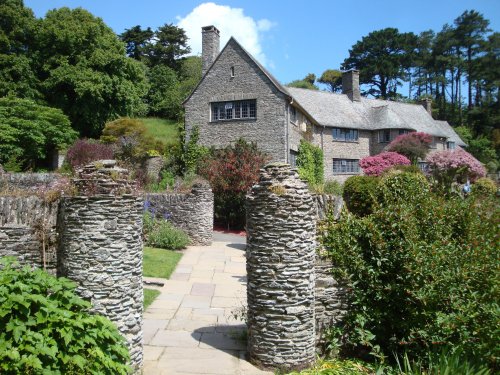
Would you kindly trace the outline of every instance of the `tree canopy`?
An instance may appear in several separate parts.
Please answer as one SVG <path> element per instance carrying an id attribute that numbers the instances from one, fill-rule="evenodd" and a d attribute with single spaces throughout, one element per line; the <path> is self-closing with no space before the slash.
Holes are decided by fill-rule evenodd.
<path id="1" fill-rule="evenodd" d="M 342 73 L 340 70 L 328 69 L 327 70 L 323 72 L 321 76 L 318 80 L 318 82 L 323 84 L 327 86 L 328 90 L 332 92 L 341 92 L 342 90 Z"/>
<path id="2" fill-rule="evenodd" d="M 76 138 L 78 134 L 71 128 L 69 120 L 60 110 L 40 105 L 30 100 L 7 97 L 8 98 L 0 98 L 0 164 L 8 163 L 20 165 L 21 169 L 34 167 L 50 155 L 50 151 L 67 148 Z"/>

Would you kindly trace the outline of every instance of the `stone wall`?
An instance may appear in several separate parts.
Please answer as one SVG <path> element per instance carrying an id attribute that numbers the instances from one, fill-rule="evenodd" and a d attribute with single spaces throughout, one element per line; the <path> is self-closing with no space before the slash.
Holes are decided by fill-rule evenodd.
<path id="1" fill-rule="evenodd" d="M 77 292 L 92 303 L 93 310 L 107 317 L 116 324 L 119 330 L 126 339 L 130 352 L 132 365 L 136 368 L 141 368 L 143 359 L 142 334 L 143 292 L 142 273 L 142 220 L 143 198 L 132 194 L 131 185 L 128 179 L 128 171 L 115 166 L 112 161 L 100 162 L 83 167 L 79 172 L 79 178 L 75 180 L 76 185 L 89 195 L 62 198 L 58 219 L 59 243 L 57 265 L 57 275 L 69 278 L 77 283 Z"/>
<path id="2" fill-rule="evenodd" d="M 0 197 L 0 256 L 14 256 L 23 264 L 29 264 L 44 268 L 51 273 L 55 273 L 56 267 L 56 247 L 57 243 L 56 232 L 56 225 L 58 206 L 59 201 L 48 203 L 35 196 L 21 196 L 19 197 L 11 196 Z"/>
<path id="3" fill-rule="evenodd" d="M 306 184 L 299 179 L 297 171 L 284 164 L 271 164 L 262 169 L 259 182 L 252 187 L 246 201 L 247 215 L 247 246 L 246 253 L 247 261 L 248 337 L 248 350 L 251 361 L 259 366 L 285 370 L 300 369 L 310 366 L 315 360 L 315 333 L 314 272 L 316 223 L 313 201 Z"/>
<path id="4" fill-rule="evenodd" d="M 171 194 L 157 193 L 146 194 L 145 198 L 147 203 L 148 209 L 158 217 L 167 218 L 174 226 L 184 230 L 189 236 L 193 245 L 208 245 L 212 244 L 213 230 L 214 202 L 214 196 L 208 183 L 205 182 L 195 183 L 190 193 L 185 194 L 173 193 Z"/>
<path id="5" fill-rule="evenodd" d="M 8 183 L 12 187 L 19 189 L 24 189 L 35 190 L 38 188 L 47 188 L 56 181 L 61 178 L 61 175 L 54 173 L 0 173 L 0 188 L 3 184 Z"/>

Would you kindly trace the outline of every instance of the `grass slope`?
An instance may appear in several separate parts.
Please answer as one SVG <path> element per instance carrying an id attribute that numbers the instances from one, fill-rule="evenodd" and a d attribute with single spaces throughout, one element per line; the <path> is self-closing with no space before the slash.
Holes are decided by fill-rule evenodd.
<path id="1" fill-rule="evenodd" d="M 179 142 L 179 134 L 178 127 L 179 123 L 173 120 L 170 120 L 158 118 L 154 118 L 139 118 L 140 121 L 143 122 L 147 129 L 147 133 L 156 139 L 160 140 L 166 144 L 175 144 Z"/>

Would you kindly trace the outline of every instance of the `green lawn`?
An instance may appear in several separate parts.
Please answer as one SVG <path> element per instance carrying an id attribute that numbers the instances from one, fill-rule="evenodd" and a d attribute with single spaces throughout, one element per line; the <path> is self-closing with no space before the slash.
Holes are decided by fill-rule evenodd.
<path id="1" fill-rule="evenodd" d="M 144 289 L 144 300 L 143 305 L 145 310 L 156 298 L 160 293 L 160 291 L 153 289 Z"/>
<path id="2" fill-rule="evenodd" d="M 147 133 L 156 139 L 160 140 L 166 144 L 174 144 L 179 142 L 178 122 L 171 120 L 156 118 L 150 117 L 152 118 L 139 118 L 140 121 L 143 122 L 147 129 Z"/>
<path id="3" fill-rule="evenodd" d="M 144 247 L 143 256 L 143 275 L 150 277 L 169 278 L 183 254 L 173 251 L 148 247 Z M 160 293 L 158 290 L 144 288 L 144 310 L 157 298 Z"/>
<path id="4" fill-rule="evenodd" d="M 153 277 L 164 278 L 168 279 L 175 268 L 182 255 L 181 253 L 169 250 L 153 248 L 149 247 L 144 247 L 143 268 L 143 275 L 149 277 Z"/>

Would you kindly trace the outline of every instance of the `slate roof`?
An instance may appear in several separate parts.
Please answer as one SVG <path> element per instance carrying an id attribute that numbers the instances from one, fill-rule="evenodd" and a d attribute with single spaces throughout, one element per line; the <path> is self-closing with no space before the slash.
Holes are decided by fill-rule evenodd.
<path id="1" fill-rule="evenodd" d="M 393 129 L 405 129 L 428 133 L 437 137 L 446 137 L 460 145 L 465 145 L 447 122 L 433 120 L 422 105 L 383 100 L 362 98 L 360 102 L 352 101 L 344 94 L 338 94 L 322 91 L 288 87 L 288 92 L 299 105 L 304 108 L 307 112 L 318 125 L 329 127 L 354 128 L 368 130 Z"/>

